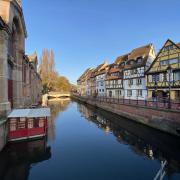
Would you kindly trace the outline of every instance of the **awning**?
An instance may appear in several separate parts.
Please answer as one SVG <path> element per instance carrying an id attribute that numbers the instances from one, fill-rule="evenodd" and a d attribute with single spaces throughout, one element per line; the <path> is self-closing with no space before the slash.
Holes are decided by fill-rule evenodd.
<path id="1" fill-rule="evenodd" d="M 51 116 L 50 109 L 50 108 L 39 108 L 35 109 L 15 109 L 9 114 L 8 118 L 12 118 L 25 117 L 30 118 L 45 117 L 49 117 Z"/>

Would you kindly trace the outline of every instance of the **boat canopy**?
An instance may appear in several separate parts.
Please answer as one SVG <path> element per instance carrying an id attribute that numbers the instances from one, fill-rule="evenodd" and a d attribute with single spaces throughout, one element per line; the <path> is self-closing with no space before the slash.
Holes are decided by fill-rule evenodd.
<path id="1" fill-rule="evenodd" d="M 31 118 L 46 117 L 50 117 L 50 108 L 38 108 L 34 109 L 15 109 L 9 114 L 8 118 L 13 118 L 24 117 Z"/>

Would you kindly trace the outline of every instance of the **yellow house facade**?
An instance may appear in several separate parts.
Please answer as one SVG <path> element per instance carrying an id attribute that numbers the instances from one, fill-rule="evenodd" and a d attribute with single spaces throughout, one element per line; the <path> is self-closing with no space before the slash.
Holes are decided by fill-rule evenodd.
<path id="1" fill-rule="evenodd" d="M 148 91 L 148 99 L 152 99 L 155 98 L 159 100 L 172 99 L 170 100 L 179 102 L 180 100 L 180 43 L 177 44 L 172 41 L 168 39 L 165 43 L 163 47 L 161 48 L 154 61 L 149 68 L 146 73 L 146 80 Z"/>

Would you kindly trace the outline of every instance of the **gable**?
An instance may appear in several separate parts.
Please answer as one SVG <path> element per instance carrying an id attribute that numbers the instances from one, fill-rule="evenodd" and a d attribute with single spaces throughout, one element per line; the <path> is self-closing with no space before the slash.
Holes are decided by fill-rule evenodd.
<path id="1" fill-rule="evenodd" d="M 171 68 L 176 68 L 178 63 L 179 63 L 180 51 L 180 50 L 179 46 L 172 41 L 168 39 L 160 50 L 156 57 L 154 61 L 151 65 L 150 67 L 147 71 L 147 73 L 150 73 L 160 71 L 166 71 L 167 67 L 170 65 L 173 67 Z"/>

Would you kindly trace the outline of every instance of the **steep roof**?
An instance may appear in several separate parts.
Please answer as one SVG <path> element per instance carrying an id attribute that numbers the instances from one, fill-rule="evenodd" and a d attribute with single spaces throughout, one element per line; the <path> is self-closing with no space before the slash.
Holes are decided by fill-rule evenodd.
<path id="1" fill-rule="evenodd" d="M 115 64 L 119 64 L 124 61 L 128 60 L 128 55 L 130 54 L 127 54 L 117 57 L 114 63 Z"/>
<path id="2" fill-rule="evenodd" d="M 128 59 L 136 59 L 137 57 L 141 57 L 144 56 L 142 57 L 148 56 L 151 48 L 152 48 L 152 44 L 149 44 L 147 45 L 133 49 L 130 54 L 129 53 Z"/>
<path id="3" fill-rule="evenodd" d="M 107 65 L 108 67 L 108 62 L 106 60 L 105 62 L 97 66 L 94 71 L 96 74 L 99 70 L 100 71 L 106 67 Z"/>
<path id="4" fill-rule="evenodd" d="M 83 74 L 79 77 L 77 81 L 82 81 L 90 70 L 92 70 L 92 68 L 89 68 L 85 70 Z"/>
<path id="5" fill-rule="evenodd" d="M 131 69 L 143 66 L 145 66 L 146 63 L 149 56 L 150 51 L 153 47 L 153 45 L 151 44 L 149 44 L 147 45 L 133 49 L 129 54 L 128 59 L 124 68 L 125 69 Z M 137 58 L 141 58 L 141 61 L 139 62 L 137 62 Z M 130 61 L 134 62 L 131 65 Z"/>
<path id="6" fill-rule="evenodd" d="M 119 68 L 115 68 L 113 67 L 109 69 L 109 73 L 112 73 L 119 72 Z"/>
<path id="7" fill-rule="evenodd" d="M 180 43 L 175 44 L 180 48 Z"/>
<path id="8" fill-rule="evenodd" d="M 94 68 L 93 68 L 89 70 L 86 75 L 87 79 L 90 79 L 91 78 L 94 71 Z"/>

